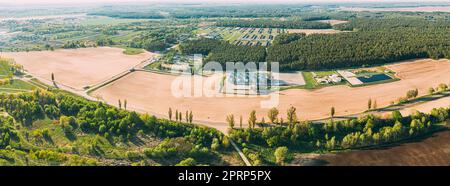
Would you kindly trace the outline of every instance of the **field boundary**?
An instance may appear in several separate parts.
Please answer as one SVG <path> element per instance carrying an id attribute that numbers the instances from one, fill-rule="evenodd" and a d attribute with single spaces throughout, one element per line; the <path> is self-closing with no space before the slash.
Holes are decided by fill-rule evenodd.
<path id="1" fill-rule="evenodd" d="M 425 133 L 421 134 L 417 136 L 412 136 L 405 138 L 389 143 L 385 143 L 377 145 L 372 145 L 357 147 L 351 148 L 333 149 L 329 152 L 335 151 L 333 152 L 339 152 L 357 150 L 372 150 L 389 147 L 397 146 L 401 144 L 408 143 L 416 142 L 432 136 L 433 134 L 441 132 L 449 131 L 449 128 L 445 125 L 440 126 L 440 124 L 435 124 L 434 126 L 435 128 L 430 130 Z M 442 122 L 443 125 L 447 122 Z"/>

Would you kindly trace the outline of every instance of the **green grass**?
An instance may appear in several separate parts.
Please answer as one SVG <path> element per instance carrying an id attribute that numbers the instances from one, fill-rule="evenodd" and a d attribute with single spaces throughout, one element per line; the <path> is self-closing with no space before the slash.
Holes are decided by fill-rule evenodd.
<path id="1" fill-rule="evenodd" d="M 265 30 L 261 33 L 258 32 L 259 28 L 257 29 L 252 33 L 251 34 L 249 30 L 244 31 L 240 30 L 235 30 L 234 28 L 236 27 L 228 27 L 233 29 L 229 30 L 225 30 L 225 27 L 215 27 L 217 28 L 207 29 L 199 29 L 194 32 L 198 34 L 217 32 L 215 33 L 219 33 L 223 40 L 227 41 L 230 43 L 234 43 L 238 40 L 240 40 L 243 36 L 247 34 L 252 35 L 257 35 L 258 38 L 262 35 L 266 36 L 266 39 L 268 39 L 270 35 L 274 36 L 275 38 L 277 34 L 275 29 L 273 30 L 271 34 L 269 34 L 269 33 L 268 29 L 263 29 Z M 254 40 L 249 42 L 256 44 L 258 40 Z"/>
<path id="2" fill-rule="evenodd" d="M 244 34 L 239 31 L 231 30 L 232 31 L 227 30 L 225 31 L 223 31 L 220 33 L 223 39 L 231 43 L 232 43 L 238 39 L 239 38 L 243 36 L 243 35 Z"/>
<path id="3" fill-rule="evenodd" d="M 125 43 L 130 41 L 134 38 L 138 36 L 143 32 L 141 31 L 134 31 L 130 32 L 126 31 L 128 32 L 121 33 L 118 35 L 112 36 L 111 38 L 113 42 L 118 43 Z"/>
<path id="4" fill-rule="evenodd" d="M 311 72 L 302 72 L 302 74 L 304 77 L 306 85 L 305 83 L 304 88 L 307 89 L 312 89 L 316 88 L 319 84 L 316 81 L 313 76 L 313 73 Z"/>
<path id="5" fill-rule="evenodd" d="M 145 67 L 144 68 L 148 70 L 152 70 L 159 69 L 159 68 L 162 63 L 161 61 L 156 61 L 158 62 L 154 62 L 150 64 Z"/>
<path id="6" fill-rule="evenodd" d="M 27 82 L 20 80 L 13 80 L 12 83 L 5 85 L 1 85 L 0 88 L 0 92 L 10 93 L 14 93 L 28 91 L 35 90 L 37 87 Z"/>
<path id="7" fill-rule="evenodd" d="M 212 31 L 210 29 L 206 29 L 200 28 L 196 30 L 194 30 L 194 34 L 202 34 L 209 33 Z"/>
<path id="8" fill-rule="evenodd" d="M 11 80 L 9 84 L 0 85 L 0 92 L 3 93 L 15 93 L 33 90 L 37 88 L 37 87 L 31 84 L 24 81 L 15 79 L 16 80 Z M 0 78 L 2 79 L 12 75 L 11 67 L 10 63 L 11 61 L 7 59 L 0 59 Z M 2 80 L 3 81 L 7 79 Z"/>
<path id="9" fill-rule="evenodd" d="M 29 83 L 35 86 L 43 89 L 48 89 L 52 87 L 48 85 L 41 82 L 37 79 L 35 78 L 31 78 L 33 79 L 30 79 Z"/>
<path id="10" fill-rule="evenodd" d="M 334 74 L 339 74 L 335 71 L 315 71 L 317 72 L 313 72 L 318 76 L 321 77 L 328 76 Z"/>
<path id="11" fill-rule="evenodd" d="M 4 89 L 0 88 L 0 93 L 12 94 L 21 93 L 25 91 L 26 90 L 12 89 Z"/>
<path id="12" fill-rule="evenodd" d="M 143 49 L 135 48 L 128 47 L 122 46 L 116 46 L 116 47 L 124 49 L 123 54 L 130 55 L 135 55 L 139 54 L 144 53 L 144 50 Z"/>
<path id="13" fill-rule="evenodd" d="M 335 84 L 319 84 L 315 79 L 312 72 L 302 72 L 302 74 L 304 78 L 306 84 L 304 85 L 293 86 L 285 87 L 280 88 L 281 92 L 282 90 L 295 89 L 316 89 L 328 86 L 342 85 L 346 85 L 347 83 L 347 82 L 343 80 L 342 82 Z M 316 71 L 318 72 L 314 72 L 317 76 L 321 77 L 326 76 L 333 74 L 336 74 L 336 71 Z"/>
<path id="14" fill-rule="evenodd" d="M 9 62 L 10 64 L 10 61 L 6 59 L 0 59 L 0 78 L 3 77 L 7 76 L 11 74 L 10 67 Z"/>

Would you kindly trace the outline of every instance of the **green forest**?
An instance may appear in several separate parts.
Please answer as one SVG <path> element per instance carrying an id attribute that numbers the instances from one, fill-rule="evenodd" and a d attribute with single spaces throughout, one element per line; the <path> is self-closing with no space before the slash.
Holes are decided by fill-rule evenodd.
<path id="1" fill-rule="evenodd" d="M 240 18 L 288 17 L 293 16 L 301 16 L 306 18 L 306 20 L 311 20 L 319 16 L 316 12 L 314 16 L 310 16 L 315 9 L 309 5 L 293 5 L 288 8 L 286 6 L 273 4 L 269 5 L 262 4 L 260 5 L 247 5 L 243 4 L 239 6 L 231 5 L 219 5 L 213 6 L 197 4 L 185 4 L 181 5 L 173 4 L 171 5 L 145 6 L 125 5 L 120 7 L 109 6 L 105 6 L 98 9 L 90 10 L 89 15 L 99 15 L 120 18 L 147 19 L 161 19 L 165 18 L 188 19 L 211 18 L 221 18 L 225 17 Z M 334 17 L 339 16 L 343 17 L 348 14 L 338 13 L 340 14 L 329 14 Z M 330 17 L 327 13 L 327 15 L 321 14 L 320 17 Z"/>
<path id="2" fill-rule="evenodd" d="M 265 60 L 265 54 L 266 56 L 265 48 L 261 46 L 237 46 L 224 41 L 212 39 L 203 38 L 198 40 L 190 41 L 185 42 L 180 45 L 180 51 L 184 54 L 189 54 L 187 55 L 196 54 L 201 54 L 208 57 L 206 57 L 205 61 L 215 61 L 225 65 L 226 62 L 260 62 Z"/>
<path id="3" fill-rule="evenodd" d="M 347 23 L 336 25 L 336 29 L 351 31 L 337 34 L 314 34 L 306 36 L 301 34 L 281 34 L 274 39 L 273 45 L 267 48 L 267 51 L 261 48 L 247 47 L 248 49 L 238 46 L 233 46 L 223 42 L 215 42 L 208 39 L 199 39 L 195 41 L 190 41 L 182 44 L 182 52 L 189 54 L 199 53 L 207 55 L 206 61 L 229 62 L 246 62 L 250 61 L 265 62 L 279 62 L 281 70 L 289 71 L 292 70 L 316 70 L 368 66 L 411 59 L 422 58 L 431 58 L 435 59 L 444 58 L 450 58 L 450 21 L 446 20 L 435 20 L 431 21 L 417 18 L 394 18 L 392 19 L 355 19 Z M 216 48 L 224 49 L 219 51 Z"/>
<path id="4" fill-rule="evenodd" d="M 213 129 L 191 125 L 189 120 L 181 120 L 173 121 L 161 119 L 145 114 L 144 115 L 107 105 L 100 102 L 94 102 L 63 92 L 37 90 L 29 93 L 9 94 L 0 94 L 0 107 L 4 112 L 0 118 L 0 164 L 5 165 L 117 165 L 121 164 L 132 165 L 174 165 L 188 162 L 192 165 L 228 165 L 227 161 L 222 159 L 223 154 L 230 154 L 228 139 L 221 133 Z M 230 155 L 231 160 L 234 156 Z"/>
<path id="5" fill-rule="evenodd" d="M 416 112 L 409 116 L 404 116 L 398 111 L 394 111 L 389 118 L 382 118 L 372 115 L 365 115 L 358 118 L 338 121 L 331 119 L 325 123 L 314 123 L 307 121 L 299 121 L 295 107 L 291 107 L 288 111 L 284 121 L 282 116 L 278 116 L 278 111 L 275 107 L 269 111 L 268 115 L 271 119 L 270 123 L 276 125 L 271 127 L 263 127 L 255 128 L 255 124 L 261 126 L 268 125 L 263 121 L 257 121 L 253 111 L 250 115 L 248 128 L 234 128 L 230 133 L 230 137 L 243 147 L 243 151 L 252 161 L 253 165 L 279 164 L 280 162 L 273 161 L 273 153 L 267 154 L 267 151 L 271 151 L 278 147 L 285 147 L 293 152 L 325 152 L 360 148 L 394 143 L 402 140 L 415 138 L 429 133 L 444 129 L 445 121 L 450 118 L 450 108 L 445 108 L 433 109 L 430 114 Z"/>
<path id="6" fill-rule="evenodd" d="M 280 68 L 286 70 L 319 69 L 328 69 L 361 66 L 369 66 L 377 64 L 381 64 L 403 60 L 421 58 L 431 58 L 435 59 L 444 58 L 450 58 L 450 41 L 448 37 L 450 34 L 450 21 L 430 21 L 411 19 L 402 19 L 381 19 L 353 20 L 348 23 L 335 26 L 344 30 L 353 30 L 351 32 L 336 34 L 314 34 L 286 44 L 278 45 L 274 45 L 268 48 L 267 57 L 267 61 L 272 62 L 280 62 Z"/>

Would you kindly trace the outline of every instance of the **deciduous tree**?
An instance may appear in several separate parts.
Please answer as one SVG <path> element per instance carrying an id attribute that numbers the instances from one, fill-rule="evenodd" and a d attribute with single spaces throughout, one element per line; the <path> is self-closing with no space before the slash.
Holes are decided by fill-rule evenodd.
<path id="1" fill-rule="evenodd" d="M 234 129 L 235 123 L 234 115 L 232 114 L 231 114 L 227 116 L 226 120 L 228 124 L 230 129 Z"/>
<path id="2" fill-rule="evenodd" d="M 288 109 L 287 114 L 287 118 L 289 123 L 288 123 L 291 128 L 296 122 L 297 124 L 298 120 L 296 112 L 296 108 L 292 106 Z"/>
<path id="3" fill-rule="evenodd" d="M 274 107 L 275 108 L 271 108 L 268 112 L 268 117 L 271 123 L 274 124 L 277 122 L 278 115 L 279 113 L 278 109 Z"/>
<path id="4" fill-rule="evenodd" d="M 288 148 L 283 146 L 284 147 L 279 147 L 275 150 L 274 154 L 276 159 L 276 162 L 280 165 L 284 165 L 287 157 L 288 155 Z"/>

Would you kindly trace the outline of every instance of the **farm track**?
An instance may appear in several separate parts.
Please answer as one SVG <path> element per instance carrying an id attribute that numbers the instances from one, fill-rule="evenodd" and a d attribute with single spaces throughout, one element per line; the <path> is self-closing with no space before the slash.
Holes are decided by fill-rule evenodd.
<path id="1" fill-rule="evenodd" d="M 45 84 L 56 87 L 62 90 L 76 94 L 85 98 L 92 101 L 98 101 L 102 99 L 102 97 L 96 97 L 89 94 L 89 93 L 111 84 L 114 83 L 115 86 L 117 81 L 121 81 L 126 77 L 133 75 L 133 73 L 140 73 L 134 71 L 148 71 L 143 68 L 152 62 L 152 59 L 147 59 L 122 72 L 115 74 L 95 85 L 85 90 L 78 89 L 64 84 L 56 81 L 51 81 L 41 77 L 27 71 L 26 74 L 30 75 Z M 342 120 L 357 117 L 361 115 L 373 113 L 381 113 L 390 112 L 394 110 L 398 110 L 422 104 L 431 101 L 433 101 L 448 97 L 450 94 L 450 92 L 446 92 L 441 95 L 435 95 L 427 99 L 422 99 L 415 101 L 410 102 L 406 104 L 383 108 L 375 111 L 358 113 L 349 115 L 343 115 L 334 118 L 337 120 Z M 215 128 L 221 131 L 226 134 L 226 131 L 228 127 L 226 123 L 222 122 L 212 121 L 205 121 L 200 118 L 194 120 L 195 123 L 209 127 Z M 167 118 L 164 114 L 159 113 L 130 104 L 128 106 L 129 110 L 133 110 L 142 113 L 147 113 L 152 114 L 158 117 Z M 239 147 L 234 147 L 235 149 L 240 155 L 246 165 L 250 164 L 247 158 L 243 154 L 239 153 L 240 151 Z M 326 119 L 313 120 L 314 123 L 326 122 L 330 118 L 324 118 Z M 25 78 L 26 81 L 34 84 L 31 78 Z M 109 104 L 114 105 L 113 102 L 108 102 Z M 152 77 L 153 80 L 156 77 Z M 121 87 L 122 89 L 125 87 Z"/>
<path id="2" fill-rule="evenodd" d="M 126 70 L 107 79 L 91 87 L 84 91 L 88 94 L 91 92 L 92 92 L 117 80 L 135 71 L 136 70 L 140 70 L 144 68 L 146 66 L 154 62 L 154 59 L 152 58 L 145 60 L 131 68 Z"/>

